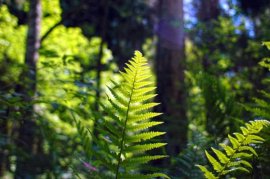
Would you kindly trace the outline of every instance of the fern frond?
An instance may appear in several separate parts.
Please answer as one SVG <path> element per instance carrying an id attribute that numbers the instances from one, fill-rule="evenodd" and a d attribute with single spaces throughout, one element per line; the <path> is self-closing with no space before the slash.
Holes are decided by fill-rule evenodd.
<path id="1" fill-rule="evenodd" d="M 92 140 L 90 136 L 93 136 L 90 133 L 90 132 L 87 128 L 83 126 L 81 122 L 77 120 L 76 119 L 73 113 L 71 113 L 74 121 L 80 138 L 82 142 L 82 146 L 84 151 L 85 151 L 86 155 L 86 158 L 89 159 L 91 158 L 92 154 L 91 149 L 92 147 L 91 142 Z"/>
<path id="2" fill-rule="evenodd" d="M 217 149 L 213 148 L 212 149 L 216 156 L 216 158 L 210 154 L 206 151 L 205 151 L 207 159 L 211 164 L 216 174 L 214 174 L 207 169 L 206 167 L 199 165 L 198 166 L 203 173 L 205 177 L 209 179 L 212 178 L 219 178 L 229 173 L 231 173 L 237 170 L 239 171 L 248 172 L 253 166 L 246 160 L 254 155 L 257 156 L 257 154 L 254 148 L 255 144 L 261 143 L 265 140 L 263 138 L 257 135 L 264 127 L 268 127 L 270 124 L 270 122 L 266 120 L 255 120 L 245 124 L 241 129 L 242 133 L 234 133 L 234 136 L 228 135 L 228 138 L 231 144 L 231 146 L 224 144 L 219 145 L 224 149 L 225 153 Z"/>
<path id="3" fill-rule="evenodd" d="M 95 149 L 98 160 L 103 156 L 102 164 L 104 160 L 106 163 L 105 167 L 109 169 L 116 179 L 121 178 L 146 178 L 161 177 L 168 178 L 168 176 L 160 173 L 156 173 L 143 175 L 139 174 L 140 166 L 152 160 L 161 159 L 168 156 L 162 155 L 157 155 L 153 156 L 144 154 L 147 151 L 162 147 L 167 143 L 151 142 L 151 139 L 164 134 L 164 132 L 152 131 L 149 130 L 150 127 L 161 124 L 163 122 L 150 121 L 153 118 L 162 114 L 160 113 L 152 112 L 151 109 L 160 104 L 158 103 L 151 102 L 156 95 L 153 93 L 156 87 L 153 86 L 154 82 L 150 80 L 151 76 L 151 72 L 146 60 L 139 51 L 135 51 L 135 57 L 126 64 L 124 71 L 119 73 L 123 80 L 119 83 L 112 80 L 112 86 L 108 86 L 108 105 L 100 104 L 105 114 L 100 114 L 97 120 L 95 129 L 98 133 L 98 137 L 94 138 L 93 140 L 96 145 L 97 149 Z"/>

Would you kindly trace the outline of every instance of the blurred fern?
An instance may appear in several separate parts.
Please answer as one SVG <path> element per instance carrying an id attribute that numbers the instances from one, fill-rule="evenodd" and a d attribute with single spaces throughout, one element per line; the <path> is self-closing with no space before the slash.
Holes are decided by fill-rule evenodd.
<path id="1" fill-rule="evenodd" d="M 199 168 L 194 165 L 195 163 L 206 164 L 206 160 L 204 156 L 202 158 L 204 151 L 209 144 L 209 140 L 206 136 L 206 135 L 198 131 L 193 131 L 191 135 L 191 138 L 188 143 L 187 148 L 182 151 L 177 157 L 173 158 L 172 159 L 172 165 L 170 168 L 170 176 L 172 176 L 172 178 L 184 179 L 189 178 L 202 178 L 202 174 Z"/>
<path id="2" fill-rule="evenodd" d="M 257 135 L 263 128 L 270 125 L 270 122 L 266 120 L 256 120 L 245 124 L 245 127 L 240 128 L 243 133 L 234 133 L 234 136 L 228 135 L 228 138 L 232 146 L 222 143 L 220 145 L 225 152 L 214 148 L 212 148 L 213 153 L 218 157 L 216 158 L 210 154 L 206 150 L 205 153 L 208 160 L 211 164 L 215 172 L 215 174 L 208 170 L 205 166 L 199 165 L 198 166 L 203 173 L 206 178 L 211 179 L 216 179 L 226 175 L 235 171 L 241 171 L 248 172 L 253 166 L 246 160 L 254 155 L 257 156 L 257 154 L 254 148 L 255 144 L 262 143 L 264 139 Z"/>
<path id="3" fill-rule="evenodd" d="M 254 118 L 261 119 L 265 119 L 269 121 L 270 121 L 270 92 L 266 90 L 263 90 L 259 91 L 262 97 L 259 97 L 253 98 L 253 104 L 248 105 L 244 105 L 245 109 L 250 112 L 251 112 L 254 117 Z M 260 158 L 259 157 L 259 162 L 257 163 L 258 167 L 258 171 L 259 169 L 261 174 L 263 178 L 264 176 L 266 177 L 270 175 L 270 131 L 268 130 L 263 132 L 262 134 L 263 138 L 267 139 L 266 140 L 266 141 L 258 151 Z M 270 72 L 270 58 L 265 58 L 258 64 L 263 67 L 269 70 Z M 265 79 L 263 79 L 263 81 L 266 85 L 270 85 L 270 79 L 269 77 Z M 270 43 L 268 42 L 264 42 L 263 44 L 270 50 Z"/>
<path id="4" fill-rule="evenodd" d="M 204 109 L 205 113 L 205 129 L 209 134 L 211 136 L 216 140 L 214 141 L 220 141 L 226 138 L 226 134 L 235 129 L 239 127 L 238 117 L 240 112 L 240 109 L 235 101 L 234 95 L 229 92 L 219 78 L 205 72 L 198 75 L 199 86 L 202 91 L 202 95 L 204 99 L 205 107 Z"/>
<path id="5" fill-rule="evenodd" d="M 151 139 L 164 134 L 164 132 L 148 131 L 148 128 L 161 124 L 163 122 L 150 121 L 150 119 L 160 115 L 160 113 L 153 112 L 149 112 L 153 107 L 158 105 L 158 103 L 150 102 L 156 95 L 152 93 L 155 89 L 152 81 L 148 80 L 151 78 L 151 71 L 147 65 L 147 61 L 138 50 L 135 53 L 135 57 L 126 64 L 125 72 L 120 72 L 122 80 L 123 81 L 119 83 L 112 81 L 113 86 L 107 88 L 109 89 L 108 98 L 109 105 L 101 104 L 104 114 L 98 115 L 95 129 L 98 135 L 92 135 L 90 130 L 88 130 L 78 121 L 76 121 L 78 132 L 83 142 L 82 145 L 88 157 L 96 159 L 108 170 L 112 173 L 110 176 L 117 179 L 120 178 L 152 178 L 159 177 L 168 178 L 168 176 L 162 173 L 140 174 L 139 172 L 140 166 L 149 162 L 149 161 L 163 158 L 168 156 L 162 155 L 147 155 L 146 152 L 147 151 L 164 146 L 166 143 L 155 142 L 151 144 L 150 139 Z M 94 141 L 92 146 L 90 141 Z"/>

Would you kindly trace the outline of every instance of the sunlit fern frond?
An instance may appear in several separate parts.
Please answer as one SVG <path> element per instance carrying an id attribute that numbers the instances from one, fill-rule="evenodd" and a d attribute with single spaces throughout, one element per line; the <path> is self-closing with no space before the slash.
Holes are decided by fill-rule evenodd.
<path id="1" fill-rule="evenodd" d="M 237 171 L 249 172 L 252 166 L 247 160 L 254 155 L 257 156 L 255 149 L 255 145 L 263 142 L 264 140 L 263 138 L 257 135 L 263 128 L 269 126 L 270 122 L 266 120 L 256 120 L 245 124 L 245 126 L 241 127 L 241 133 L 234 133 L 234 136 L 228 135 L 228 139 L 232 145 L 229 145 L 222 143 L 220 145 L 223 151 L 213 148 L 212 147 L 212 152 L 215 153 L 216 157 L 205 151 L 207 158 L 214 170 L 214 172 L 209 171 L 205 166 L 198 165 L 198 166 L 204 174 L 205 178 L 211 179 L 215 179 L 220 178 L 230 173 Z"/>
<path id="2" fill-rule="evenodd" d="M 120 72 L 122 80 L 120 83 L 112 81 L 112 86 L 108 87 L 108 101 L 107 105 L 101 104 L 103 111 L 96 121 L 96 129 L 98 136 L 93 136 L 93 147 L 95 145 L 93 157 L 100 161 L 101 165 L 105 166 L 111 173 L 113 178 L 152 178 L 157 177 L 168 178 L 168 176 L 162 173 L 140 174 L 139 170 L 142 165 L 154 160 L 161 159 L 168 156 L 162 155 L 150 155 L 145 153 L 147 151 L 162 147 L 167 144 L 160 142 L 151 142 L 151 139 L 163 135 L 165 132 L 154 131 L 150 131 L 149 128 L 163 123 L 159 121 L 151 121 L 151 119 L 162 114 L 160 113 L 152 112 L 151 109 L 159 104 L 152 102 L 156 94 L 153 94 L 155 87 L 151 79 L 152 75 L 146 60 L 139 51 L 135 51 L 135 57 L 127 63 L 124 72 Z M 79 130 L 82 125 L 77 125 Z M 82 132 L 83 137 L 85 132 Z"/>

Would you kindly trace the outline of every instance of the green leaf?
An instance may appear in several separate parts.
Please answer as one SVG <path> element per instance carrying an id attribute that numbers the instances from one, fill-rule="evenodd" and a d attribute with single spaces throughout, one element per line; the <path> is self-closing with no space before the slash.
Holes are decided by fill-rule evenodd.
<path id="1" fill-rule="evenodd" d="M 269 49 L 267 50 L 270 50 L 270 42 L 264 42 L 261 44 L 265 46 Z"/>
<path id="2" fill-rule="evenodd" d="M 219 172 L 223 170 L 223 168 L 221 164 L 212 156 L 211 156 L 206 150 L 205 153 L 209 161 L 212 165 L 215 171 Z"/>
<path id="3" fill-rule="evenodd" d="M 218 179 L 218 177 L 216 177 L 213 173 L 208 170 L 207 169 L 205 166 L 199 165 L 195 165 L 200 168 L 200 169 L 204 174 L 204 176 L 208 179 Z"/>
<path id="4" fill-rule="evenodd" d="M 230 135 L 228 135 L 228 137 L 233 146 L 233 149 L 235 149 L 239 147 L 240 145 L 240 144 L 237 139 L 233 137 Z"/>
<path id="5" fill-rule="evenodd" d="M 134 157 L 125 159 L 122 163 L 122 166 L 126 166 L 126 167 L 139 165 L 141 164 L 148 163 L 150 161 L 159 159 L 164 158 L 169 156 L 163 155 L 153 155 L 155 156 L 150 156 Z"/>
<path id="6" fill-rule="evenodd" d="M 136 122 L 150 119 L 158 116 L 162 114 L 162 113 L 153 112 L 149 112 L 147 113 L 136 115 L 131 115 L 128 120 L 128 123 L 132 123 Z"/>
<path id="7" fill-rule="evenodd" d="M 219 145 L 223 148 L 228 156 L 230 156 L 234 154 L 235 150 L 229 146 L 225 144 L 221 143 Z"/>
<path id="8" fill-rule="evenodd" d="M 221 163 L 224 164 L 228 163 L 229 162 L 229 158 L 222 152 L 214 148 L 212 148 L 212 149 L 218 158 Z"/>
<path id="9" fill-rule="evenodd" d="M 145 104 L 141 104 L 143 105 L 137 104 L 138 105 L 133 105 L 130 107 L 131 111 L 136 112 L 141 112 L 152 108 L 160 104 L 161 103 L 147 103 Z"/>
<path id="10" fill-rule="evenodd" d="M 128 152 L 139 153 L 143 152 L 157 148 L 158 148 L 162 147 L 166 145 L 166 143 L 149 143 L 151 144 L 146 144 L 136 145 L 130 146 L 126 148 L 125 147 L 125 152 Z"/>
<path id="11" fill-rule="evenodd" d="M 228 167 L 233 167 L 237 166 L 244 165 L 252 169 L 252 165 L 248 162 L 244 160 L 239 160 L 241 161 L 237 161 L 228 163 Z"/>
<path id="12" fill-rule="evenodd" d="M 254 149 L 250 146 L 241 146 L 240 148 L 239 146 L 239 151 L 248 151 L 252 153 L 253 155 L 258 156 L 258 155 Z"/>
<path id="13" fill-rule="evenodd" d="M 157 121 L 155 122 L 147 122 L 136 124 L 131 125 L 127 127 L 127 129 L 133 132 L 136 132 L 147 129 L 154 126 L 162 124 L 164 122 Z"/>
<path id="14" fill-rule="evenodd" d="M 163 135 L 166 133 L 164 132 L 146 132 L 142 133 L 131 136 L 126 137 L 126 141 L 129 142 L 140 142 L 148 140 L 158 136 Z"/>

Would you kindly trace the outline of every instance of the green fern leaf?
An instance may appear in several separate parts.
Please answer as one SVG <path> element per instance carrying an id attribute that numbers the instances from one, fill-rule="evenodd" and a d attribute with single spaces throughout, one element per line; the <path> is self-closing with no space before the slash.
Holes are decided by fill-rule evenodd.
<path id="1" fill-rule="evenodd" d="M 131 156 L 133 157 L 127 159 L 122 162 L 122 166 L 127 167 L 132 167 L 143 164 L 148 163 L 150 161 L 160 159 L 167 157 L 169 156 L 163 155 L 155 155 L 153 156 L 149 156 L 135 157 Z"/>
<path id="2" fill-rule="evenodd" d="M 251 172 L 247 169 L 243 167 L 236 167 L 231 169 L 226 172 L 224 172 L 224 174 L 227 173 L 225 174 L 230 173 L 240 170 L 239 171 L 247 172 L 245 173 L 249 173 Z"/>
<path id="3" fill-rule="evenodd" d="M 209 161 L 212 165 L 215 171 L 219 172 L 222 171 L 223 168 L 221 164 L 212 156 L 206 151 L 205 152 L 205 153 Z"/>
<path id="4" fill-rule="evenodd" d="M 143 132 L 145 133 L 135 134 L 137 135 L 127 136 L 126 138 L 127 142 L 141 142 L 146 140 L 151 139 L 158 136 L 163 135 L 166 133 L 164 132 Z"/>
<path id="5" fill-rule="evenodd" d="M 158 116 L 162 114 L 163 113 L 150 112 L 148 113 L 147 113 L 136 115 L 130 115 L 130 117 L 128 123 L 132 123 L 136 122 L 150 119 Z"/>
<path id="6" fill-rule="evenodd" d="M 218 158 L 221 163 L 224 164 L 228 163 L 229 159 L 224 153 L 214 148 L 212 148 L 212 149 Z"/>
<path id="7" fill-rule="evenodd" d="M 248 151 L 252 153 L 253 155 L 258 156 L 258 155 L 254 149 L 250 146 L 240 146 L 238 150 L 241 151 Z M 245 145 L 248 145 L 244 143 L 242 143 Z"/>
<path id="8" fill-rule="evenodd" d="M 204 166 L 200 165 L 195 165 L 200 168 L 200 169 L 204 174 L 205 178 L 210 179 L 219 179 L 217 177 Z"/>
<path id="9" fill-rule="evenodd" d="M 234 159 L 248 158 L 252 157 L 252 154 L 251 154 L 240 152 L 236 153 L 231 157 Z"/>
<path id="10" fill-rule="evenodd" d="M 127 126 L 127 129 L 133 132 L 136 132 L 147 129 L 154 126 L 162 124 L 164 122 L 156 121 L 154 122 L 147 122 L 138 124 L 134 124 L 129 126 Z"/>
<path id="11" fill-rule="evenodd" d="M 244 135 L 248 135 L 249 131 L 248 129 L 244 127 L 240 127 L 241 130 Z"/>
<path id="12" fill-rule="evenodd" d="M 125 150 L 125 152 L 139 153 L 143 152 L 157 148 L 159 148 L 166 145 L 166 143 L 153 143 L 149 144 L 144 144 L 138 145 L 128 146 Z"/>
<path id="13" fill-rule="evenodd" d="M 151 109 L 159 104 L 150 101 L 157 95 L 153 93 L 156 87 L 153 86 L 154 82 L 150 80 L 152 75 L 146 60 L 139 51 L 135 51 L 135 57 L 127 63 L 124 72 L 119 72 L 122 78 L 120 83 L 113 81 L 111 81 L 112 86 L 108 87 L 109 92 L 107 95 L 109 104 L 101 104 L 104 113 L 97 115 L 95 129 L 98 133 L 98 137 L 93 137 L 93 141 L 97 148 L 95 154 L 93 154 L 103 165 L 109 169 L 116 179 L 123 178 L 130 178 L 140 176 L 140 178 L 149 178 L 157 176 L 168 178 L 166 175 L 158 173 L 142 175 L 138 174 L 141 165 L 153 160 L 161 159 L 168 156 L 162 155 L 150 156 L 145 154 L 145 152 L 151 150 L 162 147 L 167 144 L 163 143 L 152 143 L 151 139 L 164 134 L 164 132 L 153 131 L 149 130 L 150 127 L 158 125 L 163 122 L 151 121 L 154 117 L 161 115 L 160 113 L 151 112 Z M 89 142 L 89 140 L 85 140 L 85 144 Z M 91 150 L 88 146 L 85 150 Z M 88 135 L 84 133 L 84 138 Z M 133 171 L 130 173 L 130 168 Z"/>
<path id="14" fill-rule="evenodd" d="M 221 143 L 219 145 L 223 148 L 228 156 L 230 156 L 234 154 L 235 150 L 229 146 L 225 144 Z"/>
<path id="15" fill-rule="evenodd" d="M 234 134 L 236 137 L 238 141 L 242 142 L 245 138 L 245 136 L 239 133 L 234 133 Z"/>
<path id="16" fill-rule="evenodd" d="M 146 94 L 148 95 L 138 96 L 134 96 L 132 97 L 132 101 L 137 103 L 141 103 L 149 100 L 152 99 L 158 95 L 156 94 Z"/>
<path id="17" fill-rule="evenodd" d="M 131 105 L 131 110 L 134 112 L 138 112 L 136 113 L 141 112 L 142 112 L 142 111 L 150 109 L 160 104 L 161 103 L 147 103 L 147 104 L 132 106 Z"/>
<path id="18" fill-rule="evenodd" d="M 147 87 L 139 89 L 138 89 L 134 91 L 134 93 L 133 98 L 140 97 L 145 95 L 149 93 L 150 92 L 154 91 L 156 88 L 157 87 Z"/>
<path id="19" fill-rule="evenodd" d="M 240 145 L 240 144 L 237 139 L 233 137 L 230 135 L 228 135 L 228 137 L 231 143 L 232 143 L 233 149 L 237 149 Z"/>
<path id="20" fill-rule="evenodd" d="M 231 167 L 243 165 L 252 169 L 252 165 L 248 162 L 244 160 L 239 160 L 241 161 L 232 162 L 228 163 L 228 167 Z"/>
<path id="21" fill-rule="evenodd" d="M 214 178 L 212 177 L 220 178 L 223 176 L 236 171 L 251 172 L 249 171 L 253 166 L 245 159 L 251 158 L 253 155 L 258 156 L 254 148 L 255 144 L 261 143 L 265 140 L 263 138 L 257 135 L 264 127 L 268 127 L 270 124 L 270 122 L 265 120 L 256 120 L 245 124 L 245 127 L 241 127 L 242 134 L 240 133 L 234 133 L 235 137 L 228 135 L 229 140 L 232 146 L 232 147 L 228 145 L 224 144 L 220 144 L 225 153 L 217 149 L 212 148 L 213 152 L 217 155 L 217 159 L 215 158 L 206 151 L 205 152 L 207 158 L 211 164 L 217 176 L 209 171 L 208 171 L 206 167 L 198 165 L 198 166 L 203 173 L 206 178 Z"/>

